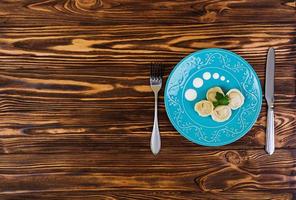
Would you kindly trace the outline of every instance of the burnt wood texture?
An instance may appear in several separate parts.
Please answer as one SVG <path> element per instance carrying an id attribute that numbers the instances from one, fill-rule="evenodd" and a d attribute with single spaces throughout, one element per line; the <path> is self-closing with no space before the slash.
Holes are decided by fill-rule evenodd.
<path id="1" fill-rule="evenodd" d="M 276 199 L 281 200 L 296 199 L 296 94 L 295 90 L 296 70 L 296 17 L 295 2 L 291 0 L 218 0 L 159 1 L 129 0 L 0 0 L 0 197 L 4 200 L 45 199 L 61 200 L 135 199 L 261 199 Z M 204 147 L 191 143 L 177 133 L 171 125 L 165 112 L 162 89 L 160 93 L 159 121 L 162 140 L 162 150 L 156 158 L 150 153 L 149 142 L 152 128 L 154 99 L 149 84 L 149 62 L 163 62 L 166 66 L 166 78 L 176 63 L 186 55 L 197 50 L 214 47 L 229 49 L 241 55 L 254 67 L 264 87 L 266 52 L 270 46 L 276 48 L 275 99 L 276 151 L 271 157 L 264 152 L 266 117 L 266 104 L 264 100 L 259 119 L 248 134 L 233 144 L 220 147 Z"/>

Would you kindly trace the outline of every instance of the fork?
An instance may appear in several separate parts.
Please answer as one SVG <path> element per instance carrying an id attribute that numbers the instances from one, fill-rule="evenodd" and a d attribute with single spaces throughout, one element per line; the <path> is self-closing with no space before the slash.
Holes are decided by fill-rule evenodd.
<path id="1" fill-rule="evenodd" d="M 159 153 L 161 146 L 161 141 L 158 123 L 158 108 L 157 110 L 158 104 L 158 92 L 160 91 L 162 84 L 163 69 L 163 65 L 160 63 L 151 63 L 150 74 L 150 84 L 151 88 L 154 93 L 155 99 L 154 121 L 150 143 L 150 147 L 153 154 L 156 155 Z"/>

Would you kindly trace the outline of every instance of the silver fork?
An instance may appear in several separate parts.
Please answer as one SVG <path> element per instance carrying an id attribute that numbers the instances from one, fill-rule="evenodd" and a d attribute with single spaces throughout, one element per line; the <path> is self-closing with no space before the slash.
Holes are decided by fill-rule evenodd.
<path id="1" fill-rule="evenodd" d="M 163 65 L 159 63 L 153 63 L 151 64 L 150 79 L 150 85 L 154 93 L 155 97 L 155 102 L 154 121 L 153 128 L 150 143 L 150 147 L 153 154 L 156 155 L 158 154 L 161 148 L 161 141 L 158 123 L 158 111 L 157 107 L 158 103 L 158 93 L 160 90 L 162 85 Z"/>

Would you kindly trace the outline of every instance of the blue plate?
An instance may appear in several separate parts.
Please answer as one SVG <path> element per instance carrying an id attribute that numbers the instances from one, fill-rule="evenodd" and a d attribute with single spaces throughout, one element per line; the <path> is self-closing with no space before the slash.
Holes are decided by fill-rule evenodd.
<path id="1" fill-rule="evenodd" d="M 194 143 L 206 146 L 219 146 L 228 144 L 237 140 L 243 136 L 249 131 L 256 121 L 260 112 L 262 103 L 262 91 L 260 82 L 255 72 L 248 62 L 241 57 L 234 53 L 226 50 L 213 48 L 198 51 L 189 55 L 177 64 L 167 80 L 165 91 L 165 103 L 166 111 L 171 122 L 177 131 L 186 138 Z M 195 112 L 194 107 L 195 103 L 206 98 L 206 93 L 208 89 L 217 85 L 222 88 L 225 93 L 232 88 L 236 88 L 241 91 L 245 98 L 243 106 L 236 110 L 233 110 L 230 119 L 224 122 L 214 122 L 210 116 L 206 117 L 201 117 Z"/>

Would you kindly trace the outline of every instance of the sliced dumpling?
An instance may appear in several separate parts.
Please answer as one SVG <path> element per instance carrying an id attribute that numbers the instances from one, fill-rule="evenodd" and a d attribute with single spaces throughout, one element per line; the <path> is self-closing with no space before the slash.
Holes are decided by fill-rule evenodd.
<path id="1" fill-rule="evenodd" d="M 213 120 L 217 122 L 223 122 L 229 119 L 232 113 L 231 108 L 229 106 L 221 105 L 219 106 L 217 106 L 213 111 L 212 115 L 211 115 Z"/>
<path id="2" fill-rule="evenodd" d="M 214 107 L 212 103 L 212 102 L 206 100 L 202 100 L 202 101 L 196 103 L 195 106 L 195 111 L 198 112 L 199 115 L 203 117 L 205 117 L 211 115 L 211 114 L 213 111 Z"/>
<path id="3" fill-rule="evenodd" d="M 232 89 L 227 92 L 227 96 L 229 97 L 229 105 L 231 109 L 235 110 L 242 106 L 244 102 L 244 97 L 241 92 L 237 89 Z"/>
<path id="4" fill-rule="evenodd" d="M 207 91 L 206 97 L 208 101 L 209 99 L 209 101 L 213 102 L 217 101 L 216 97 L 216 93 L 218 92 L 224 95 L 224 94 L 223 90 L 219 87 L 214 87 L 210 89 Z"/>

